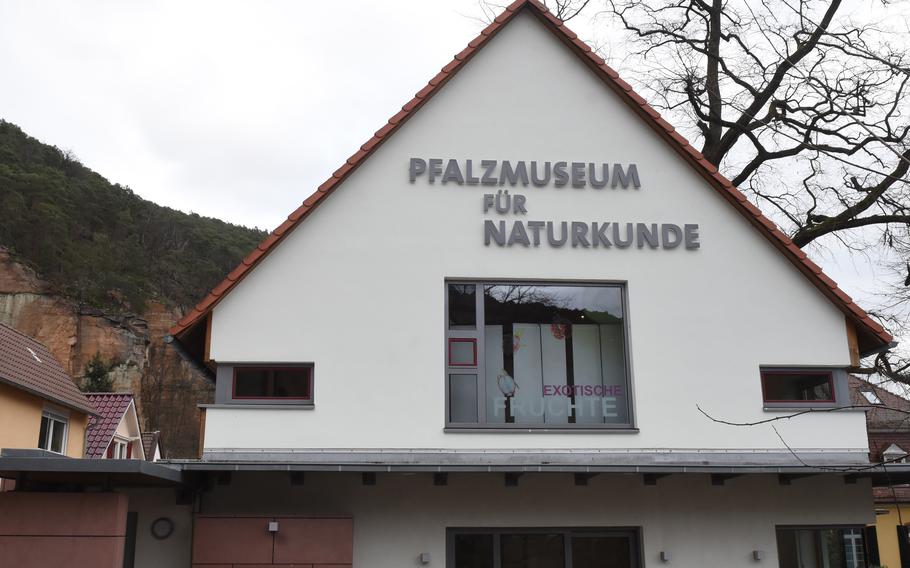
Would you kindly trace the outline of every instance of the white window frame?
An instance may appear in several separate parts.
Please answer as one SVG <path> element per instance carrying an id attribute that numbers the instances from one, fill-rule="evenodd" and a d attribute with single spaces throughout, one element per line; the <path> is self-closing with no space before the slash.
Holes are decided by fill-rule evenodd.
<path id="1" fill-rule="evenodd" d="M 39 439 L 38 444 L 40 449 L 64 455 L 66 454 L 68 433 L 68 418 L 56 413 L 48 411 L 42 411 L 42 421 L 48 419 L 48 426 L 45 440 L 40 440 L 40 429 L 39 432 Z M 57 423 L 62 424 L 63 431 L 61 448 L 59 452 L 50 448 L 52 442 Z"/>
<path id="2" fill-rule="evenodd" d="M 111 443 L 113 447 L 112 455 L 111 459 L 127 459 L 127 452 L 129 441 L 118 437 L 114 437 Z"/>

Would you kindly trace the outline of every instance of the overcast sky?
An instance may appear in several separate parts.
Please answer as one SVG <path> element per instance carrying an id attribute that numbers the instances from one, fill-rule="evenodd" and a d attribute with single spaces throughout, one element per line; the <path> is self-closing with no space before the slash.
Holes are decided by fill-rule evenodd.
<path id="1" fill-rule="evenodd" d="M 60 2 L 3 0 L 0 5 L 0 117 L 16 124 L 40 140 L 74 152 L 85 165 L 157 203 L 250 226 L 273 229 L 484 27 L 478 0 L 426 0 L 306 2 L 294 1 L 106 1 Z M 809 251 L 851 295 L 871 305 L 880 278 L 862 258 Z M 604 29 L 578 17 L 570 24 L 582 36 L 603 46 Z M 853 0 L 853 9 L 868 11 L 878 2 Z M 622 72 L 622 60 L 612 62 Z"/>

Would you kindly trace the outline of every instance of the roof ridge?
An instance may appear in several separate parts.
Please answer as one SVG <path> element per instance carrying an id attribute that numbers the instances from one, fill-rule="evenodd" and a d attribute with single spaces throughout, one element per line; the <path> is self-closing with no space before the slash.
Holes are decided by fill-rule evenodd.
<path id="1" fill-rule="evenodd" d="M 770 242 L 856 325 L 877 343 L 886 345 L 894 339 L 879 323 L 875 321 L 829 278 L 817 264 L 751 202 L 671 125 L 614 70 L 583 41 L 538 0 L 516 0 L 508 6 L 436 75 L 382 127 L 275 229 L 219 284 L 169 330 L 169 334 L 181 341 L 181 336 L 209 314 L 216 304 L 343 181 L 417 110 L 421 108 L 482 47 L 523 8 L 530 7 L 533 14 L 591 68 L 620 99 L 631 107 L 656 133 L 662 137 L 727 201 L 767 238 Z"/>

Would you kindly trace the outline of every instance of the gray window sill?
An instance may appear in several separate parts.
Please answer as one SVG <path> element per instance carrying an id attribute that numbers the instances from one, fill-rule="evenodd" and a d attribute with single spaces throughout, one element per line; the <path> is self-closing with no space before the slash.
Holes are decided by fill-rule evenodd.
<path id="1" fill-rule="evenodd" d="M 444 433 L 482 433 L 527 434 L 637 434 L 640 429 L 632 427 L 568 427 L 558 428 L 550 427 L 506 426 L 493 427 L 477 426 L 450 426 L 444 428 Z"/>
<path id="2" fill-rule="evenodd" d="M 265 409 L 272 410 L 311 410 L 315 409 L 315 405 L 311 403 L 284 403 L 266 404 L 244 403 L 217 403 L 215 404 L 200 404 L 197 408 L 206 409 L 257 409 L 261 410 Z"/>
<path id="3" fill-rule="evenodd" d="M 811 410 L 824 410 L 843 409 L 844 411 L 851 410 L 865 410 L 863 409 L 849 409 L 837 404 L 826 403 L 824 404 L 809 404 L 797 405 L 793 404 L 771 405 L 765 404 L 763 407 L 763 411 L 768 412 L 778 412 L 782 411 L 789 412 Z"/>

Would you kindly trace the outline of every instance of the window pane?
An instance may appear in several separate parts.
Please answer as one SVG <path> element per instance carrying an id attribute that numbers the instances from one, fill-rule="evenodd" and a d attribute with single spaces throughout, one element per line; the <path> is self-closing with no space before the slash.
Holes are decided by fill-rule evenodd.
<path id="1" fill-rule="evenodd" d="M 57 420 L 51 420 L 51 435 L 50 450 L 55 452 L 62 453 L 64 445 L 65 423 Z"/>
<path id="2" fill-rule="evenodd" d="M 501 568 L 565 568 L 565 546 L 562 534 L 503 534 L 500 542 L 501 552 Z"/>
<path id="3" fill-rule="evenodd" d="M 619 286 L 496 285 L 484 285 L 485 402 L 488 422 L 529 424 L 608 423 L 624 424 L 630 422 L 626 374 L 622 290 Z"/>
<path id="4" fill-rule="evenodd" d="M 866 564 L 865 557 L 864 534 L 861 529 L 845 529 L 843 533 L 845 556 L 845 568 L 865 568 Z"/>
<path id="5" fill-rule="evenodd" d="M 449 377 L 449 421 L 455 423 L 476 423 L 478 419 L 477 413 L 478 409 L 477 390 L 477 376 L 464 374 L 451 374 Z"/>
<path id="6" fill-rule="evenodd" d="M 235 373 L 234 396 L 238 398 L 282 398 L 305 399 L 311 398 L 310 385 L 310 375 L 311 369 L 306 367 L 296 368 L 247 368 L 237 367 Z"/>
<path id="7" fill-rule="evenodd" d="M 472 329 L 476 327 L 476 285 L 472 284 L 449 284 L 448 289 L 449 327 L 455 329 Z"/>
<path id="8" fill-rule="evenodd" d="M 455 536 L 454 541 L 454 552 L 455 568 L 493 568 L 494 563 L 493 548 L 493 536 L 490 534 L 460 534 Z"/>
<path id="9" fill-rule="evenodd" d="M 272 396 L 279 397 L 302 398 L 309 398 L 309 369 L 305 368 L 299 368 L 295 369 L 279 369 L 274 371 L 274 391 Z"/>
<path id="10" fill-rule="evenodd" d="M 50 419 L 46 416 L 42 416 L 40 426 L 38 447 L 45 450 L 49 448 L 48 441 L 48 434 Z"/>
<path id="11" fill-rule="evenodd" d="M 629 537 L 613 536 L 574 536 L 571 543 L 572 551 L 572 568 L 632 568 L 631 543 Z"/>
<path id="12" fill-rule="evenodd" d="M 762 377 L 765 400 L 771 402 L 833 401 L 832 382 L 831 373 L 783 372 L 762 372 Z"/>
<path id="13" fill-rule="evenodd" d="M 477 362 L 476 344 L 476 340 L 471 338 L 449 338 L 449 365 L 454 366 L 476 366 Z"/>
<path id="14" fill-rule="evenodd" d="M 780 568 L 865 568 L 863 533 L 861 529 L 819 528 L 808 528 L 804 529 L 777 529 L 777 539 Z"/>

